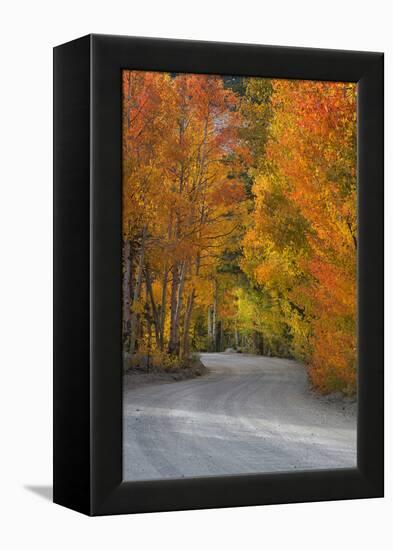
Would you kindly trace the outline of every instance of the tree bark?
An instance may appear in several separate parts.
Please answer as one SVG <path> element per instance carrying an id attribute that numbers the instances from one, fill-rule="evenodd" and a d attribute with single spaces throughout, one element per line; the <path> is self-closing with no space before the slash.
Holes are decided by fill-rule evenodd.
<path id="1" fill-rule="evenodd" d="M 188 296 L 184 322 L 183 343 L 183 354 L 182 352 L 183 357 L 187 358 L 190 353 L 190 337 L 189 333 L 192 314 L 195 296 L 195 288 L 193 287 L 189 296 Z"/>
<path id="2" fill-rule="evenodd" d="M 144 272 L 147 292 L 147 299 L 150 299 L 152 314 L 153 321 L 155 332 L 156 345 L 159 346 L 160 342 L 160 318 L 156 304 L 154 298 L 151 279 L 149 270 L 146 265 Z"/>
<path id="3" fill-rule="evenodd" d="M 150 360 L 152 345 L 151 346 L 152 341 L 151 318 L 149 300 L 149 295 L 148 297 L 149 292 L 148 287 L 146 282 L 145 288 L 146 287 L 145 310 L 146 327 L 147 333 L 147 370 L 151 369 L 150 368 Z"/>
<path id="4" fill-rule="evenodd" d="M 207 322 L 208 334 L 209 342 L 212 338 L 212 326 L 211 319 L 212 311 L 212 307 L 213 306 L 209 305 L 207 311 Z"/>
<path id="5" fill-rule="evenodd" d="M 165 324 L 166 318 L 166 306 L 167 296 L 168 274 L 168 270 L 166 266 L 165 267 L 162 282 L 161 308 L 160 313 L 160 325 L 159 346 L 161 351 L 163 351 L 164 347 Z"/>
<path id="6" fill-rule="evenodd" d="M 142 282 L 143 266 L 144 264 L 145 246 L 146 235 L 147 229 L 145 225 L 142 232 L 142 234 L 138 266 L 136 278 L 136 283 L 134 289 L 133 301 L 132 305 L 135 306 L 140 297 Z M 132 311 L 130 321 L 130 344 L 129 351 L 132 355 L 135 351 L 135 348 L 137 336 L 137 328 L 138 314 L 134 311 Z"/>
<path id="7" fill-rule="evenodd" d="M 214 283 L 214 295 L 213 300 L 212 321 L 212 337 L 214 349 L 214 351 L 217 351 L 217 304 L 218 300 L 217 293 L 217 281 L 215 278 Z"/>
<path id="8" fill-rule="evenodd" d="M 177 297 L 176 315 L 175 322 L 175 351 L 176 355 L 180 356 L 180 325 L 181 313 L 183 302 L 183 298 L 187 267 L 186 261 L 183 261 L 181 265 L 179 283 Z"/>
<path id="9" fill-rule="evenodd" d="M 130 334 L 131 307 L 132 291 L 132 249 L 131 242 L 128 238 L 123 244 L 123 318 L 123 339 L 125 343 L 129 342 Z"/>
<path id="10" fill-rule="evenodd" d="M 179 281 L 179 266 L 177 263 L 173 266 L 172 271 L 171 298 L 170 301 L 170 329 L 168 347 L 168 351 L 170 354 L 174 354 L 176 350 L 176 335 L 175 326 L 176 320 L 177 300 Z"/>

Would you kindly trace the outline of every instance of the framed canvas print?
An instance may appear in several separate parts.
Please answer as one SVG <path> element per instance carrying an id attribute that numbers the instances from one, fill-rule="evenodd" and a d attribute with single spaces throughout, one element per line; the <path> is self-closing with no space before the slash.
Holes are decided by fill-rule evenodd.
<path id="1" fill-rule="evenodd" d="M 90 515 L 97 515 L 375 497 L 383 497 L 383 54 L 375 53 L 90 35 L 54 48 L 54 502 Z"/>

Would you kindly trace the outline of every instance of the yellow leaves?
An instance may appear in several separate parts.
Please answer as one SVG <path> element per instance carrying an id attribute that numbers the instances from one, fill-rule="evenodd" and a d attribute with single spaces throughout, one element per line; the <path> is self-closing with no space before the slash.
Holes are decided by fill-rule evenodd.
<path id="1" fill-rule="evenodd" d="M 174 273 L 184 273 L 182 290 L 184 297 L 181 314 L 184 318 L 187 300 L 194 299 L 196 308 L 206 321 L 206 309 L 217 299 L 217 314 L 230 325 L 236 323 L 238 330 L 259 331 L 279 353 L 291 353 L 311 363 L 313 382 L 323 390 L 338 386 L 348 388 L 354 383 L 356 298 L 356 85 L 345 83 L 251 79 L 245 81 L 246 94 L 241 96 L 224 87 L 222 78 L 215 76 L 123 71 L 123 234 L 138 244 L 141 240 L 142 228 L 147 227 L 144 260 L 151 273 L 153 302 L 160 304 L 166 291 L 167 308 Z M 133 305 L 133 312 L 143 317 L 146 296 Z M 164 333 L 169 330 L 167 317 Z"/>
<path id="2" fill-rule="evenodd" d="M 139 241 L 142 227 L 147 227 L 145 262 L 151 271 L 153 300 L 159 304 L 166 284 L 169 289 L 178 265 L 183 265 L 185 276 L 182 291 L 186 297 L 194 290 L 197 305 L 209 305 L 212 300 L 211 275 L 216 271 L 220 256 L 224 251 L 238 246 L 236 236 L 240 226 L 239 220 L 245 215 L 243 204 L 245 197 L 243 186 L 237 175 L 243 170 L 238 132 L 241 121 L 237 111 L 238 97 L 230 90 L 224 88 L 221 77 L 206 75 L 177 75 L 132 71 L 123 71 L 123 233 Z M 134 305 L 135 313 L 142 315 L 142 306 L 138 303 Z M 163 272 L 168 270 L 168 280 L 164 283 Z"/>
<path id="3" fill-rule="evenodd" d="M 254 273 L 256 281 L 261 284 L 265 284 L 268 286 L 269 281 L 271 281 L 272 277 L 276 272 L 276 264 L 272 262 L 268 263 L 261 264 L 256 267 Z"/>
<path id="4" fill-rule="evenodd" d="M 145 309 L 145 304 L 142 298 L 135 303 L 133 305 L 131 309 L 132 312 L 138 314 L 143 314 Z"/>
<path id="5" fill-rule="evenodd" d="M 354 387 L 356 291 L 356 86 L 352 84 L 303 81 L 283 81 L 273 81 L 272 105 L 274 114 L 271 122 L 269 139 L 266 148 L 266 161 L 254 178 L 253 191 L 255 198 L 252 226 L 245 235 L 243 268 L 249 276 L 272 301 L 267 318 L 271 327 L 282 330 L 273 318 L 275 314 L 289 327 L 293 352 L 312 365 L 312 380 L 322 390 Z"/>

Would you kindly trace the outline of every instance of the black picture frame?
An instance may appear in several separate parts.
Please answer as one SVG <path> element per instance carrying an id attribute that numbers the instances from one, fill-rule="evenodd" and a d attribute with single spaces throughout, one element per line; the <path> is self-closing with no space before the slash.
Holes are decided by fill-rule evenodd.
<path id="1" fill-rule="evenodd" d="M 383 496 L 384 464 L 383 439 L 383 54 L 377 53 L 97 35 L 89 35 L 54 48 L 54 502 L 89 515 L 97 515 L 378 497 Z M 122 482 L 121 232 L 121 69 L 257 76 L 281 78 L 358 82 L 358 356 L 358 468 L 152 481 Z"/>

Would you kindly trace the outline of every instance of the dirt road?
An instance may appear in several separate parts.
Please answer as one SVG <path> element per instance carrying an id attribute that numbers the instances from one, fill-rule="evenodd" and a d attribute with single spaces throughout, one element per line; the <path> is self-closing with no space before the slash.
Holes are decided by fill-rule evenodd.
<path id="1" fill-rule="evenodd" d="M 138 480 L 285 471 L 294 470 L 354 467 L 356 463 L 356 418 L 353 407 L 345 403 L 329 403 L 310 394 L 304 368 L 293 361 L 248 355 L 215 353 L 201 355 L 201 360 L 209 368 L 209 374 L 201 378 L 164 384 L 156 383 L 129 389 L 124 392 L 124 433 L 123 458 L 124 480 Z"/>

